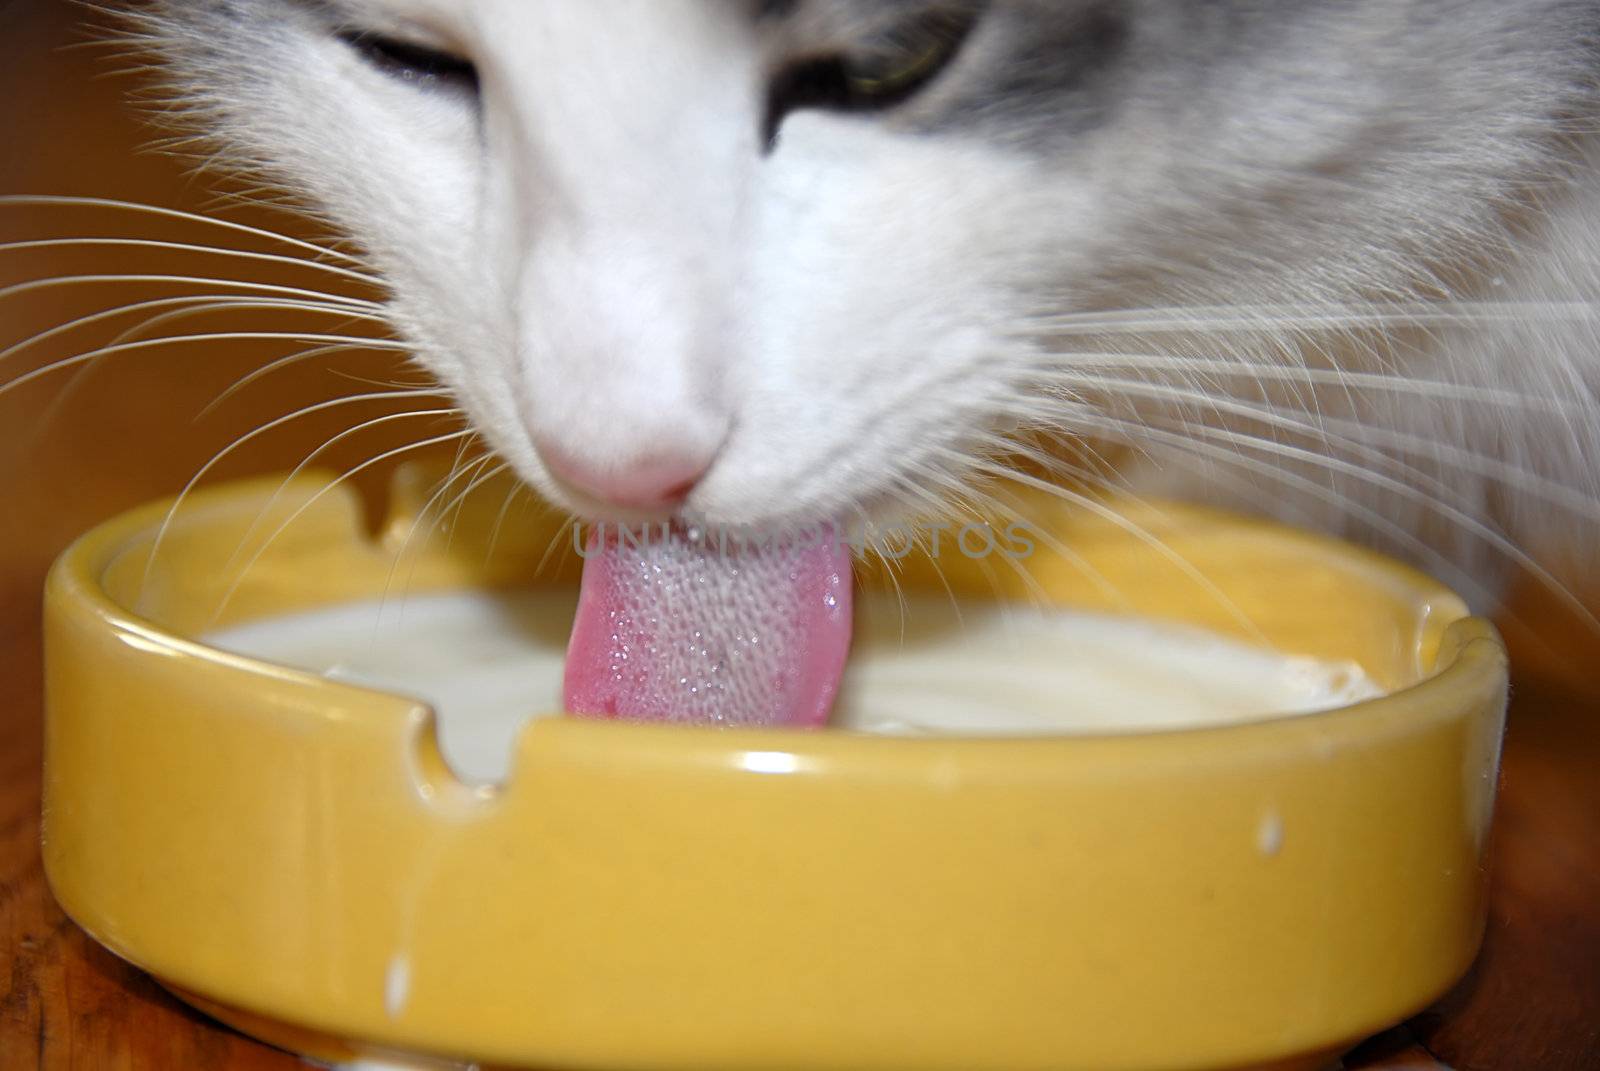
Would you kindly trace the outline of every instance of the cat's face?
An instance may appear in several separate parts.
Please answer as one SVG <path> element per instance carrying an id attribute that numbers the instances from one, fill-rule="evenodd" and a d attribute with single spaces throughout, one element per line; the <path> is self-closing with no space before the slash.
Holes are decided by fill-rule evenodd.
<path id="1" fill-rule="evenodd" d="M 1041 377 L 1070 394 L 1075 339 L 1050 336 L 1048 316 L 1094 309 L 1348 299 L 1413 287 L 1438 257 L 1496 227 L 1498 207 L 1542 160 L 1541 122 L 1566 90 L 1571 4 L 1454 0 L 1016 0 L 995 3 L 818 0 L 164 0 L 157 23 L 181 83 L 238 149 L 306 192 L 369 249 L 394 289 L 393 318 L 505 459 L 554 499 L 587 514 L 672 501 L 713 523 L 758 524 L 837 517 L 915 500 L 1001 433 L 1044 412 L 1071 431 L 1077 410 L 1070 397 L 1042 410 Z"/>

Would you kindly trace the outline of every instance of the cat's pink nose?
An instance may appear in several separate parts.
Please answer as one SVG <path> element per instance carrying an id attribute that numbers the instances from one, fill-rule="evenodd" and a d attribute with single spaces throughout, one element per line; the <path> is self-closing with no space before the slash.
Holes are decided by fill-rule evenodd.
<path id="1" fill-rule="evenodd" d="M 598 465 L 572 454 L 547 440 L 538 439 L 536 448 L 547 469 L 561 483 L 583 495 L 608 505 L 635 510 L 657 510 L 681 504 L 709 467 L 711 456 L 678 451 L 663 451 L 620 465 Z"/>

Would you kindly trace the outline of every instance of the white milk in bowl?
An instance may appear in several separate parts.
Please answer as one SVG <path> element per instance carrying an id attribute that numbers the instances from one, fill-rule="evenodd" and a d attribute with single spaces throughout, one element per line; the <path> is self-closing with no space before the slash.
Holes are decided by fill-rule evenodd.
<path id="1" fill-rule="evenodd" d="M 1044 735 L 1143 731 L 1213 725 L 1334 708 L 1381 693 L 1358 665 L 1272 651 L 1191 627 L 1142 619 L 1002 603 L 961 602 L 944 597 L 857 593 L 854 638 L 831 723 L 836 729 L 883 734 Z M 493 783 L 505 779 L 516 735 L 529 718 L 560 712 L 566 645 L 577 603 L 576 591 L 506 592 L 465 591 L 361 601 L 252 622 L 208 635 L 205 641 L 222 649 L 422 699 L 437 710 L 441 751 L 453 770 L 467 783 Z"/>

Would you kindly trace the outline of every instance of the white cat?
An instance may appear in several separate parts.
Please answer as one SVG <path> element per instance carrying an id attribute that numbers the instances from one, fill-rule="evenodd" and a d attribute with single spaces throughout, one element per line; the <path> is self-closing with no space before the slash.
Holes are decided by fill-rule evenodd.
<path id="1" fill-rule="evenodd" d="M 392 287 L 391 319 L 514 469 L 555 501 L 585 514 L 685 512 L 715 523 L 771 525 L 930 505 L 1017 453 L 1070 476 L 1076 454 L 1047 440 L 1081 436 L 1131 448 L 1124 472 L 1361 533 L 1486 596 L 1496 587 L 1488 562 L 1586 545 L 1600 510 L 1600 360 L 1593 301 L 1600 290 L 1600 177 L 1593 146 L 1600 5 L 1590 0 L 995 0 L 157 0 L 134 27 L 167 61 L 187 115 L 221 138 L 231 163 L 258 166 L 306 196 L 362 245 Z"/>

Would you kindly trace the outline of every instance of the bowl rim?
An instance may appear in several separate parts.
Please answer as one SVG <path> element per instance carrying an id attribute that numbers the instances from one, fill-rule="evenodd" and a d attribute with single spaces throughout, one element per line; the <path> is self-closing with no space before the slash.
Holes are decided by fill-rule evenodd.
<path id="1" fill-rule="evenodd" d="M 738 745 L 731 750 L 751 750 L 747 739 L 767 742 L 765 749 L 800 753 L 819 740 L 848 740 L 869 748 L 970 747 L 1024 742 L 1052 746 L 1138 739 L 1222 739 L 1304 725 L 1329 727 L 1349 722 L 1411 715 L 1423 705 L 1452 709 L 1505 675 L 1508 656 L 1502 637 L 1490 619 L 1472 613 L 1464 600 L 1437 578 L 1369 548 L 1269 520 L 1232 514 L 1209 506 L 1161 501 L 1158 507 L 1179 515 L 1217 521 L 1343 560 L 1417 593 L 1423 616 L 1439 615 L 1443 626 L 1439 650 L 1415 681 L 1354 702 L 1310 712 L 1266 713 L 1239 721 L 1119 730 L 1103 729 L 1037 734 L 968 732 L 920 736 L 883 734 L 825 726 L 820 729 L 775 726 L 743 728 L 676 724 L 658 725 L 572 717 L 560 711 L 530 710 L 513 743 L 513 751 L 521 751 L 529 734 L 551 720 L 602 730 L 667 732 Z M 169 497 L 123 512 L 84 532 L 59 555 L 47 584 L 53 595 L 75 599 L 110 628 L 244 676 L 265 677 L 335 693 L 348 689 L 426 711 L 427 732 L 436 736 L 438 714 L 431 702 L 401 691 L 333 679 L 314 671 L 230 651 L 166 627 L 114 597 L 102 581 L 107 568 L 169 515 L 174 498 Z M 221 505 L 248 498 L 263 489 L 312 488 L 350 516 L 349 534 L 353 547 L 376 549 L 391 517 L 371 533 L 355 521 L 361 505 L 358 492 L 347 483 L 330 484 L 331 475 L 309 468 L 287 483 L 277 474 L 226 482 L 189 491 L 190 508 Z"/>

